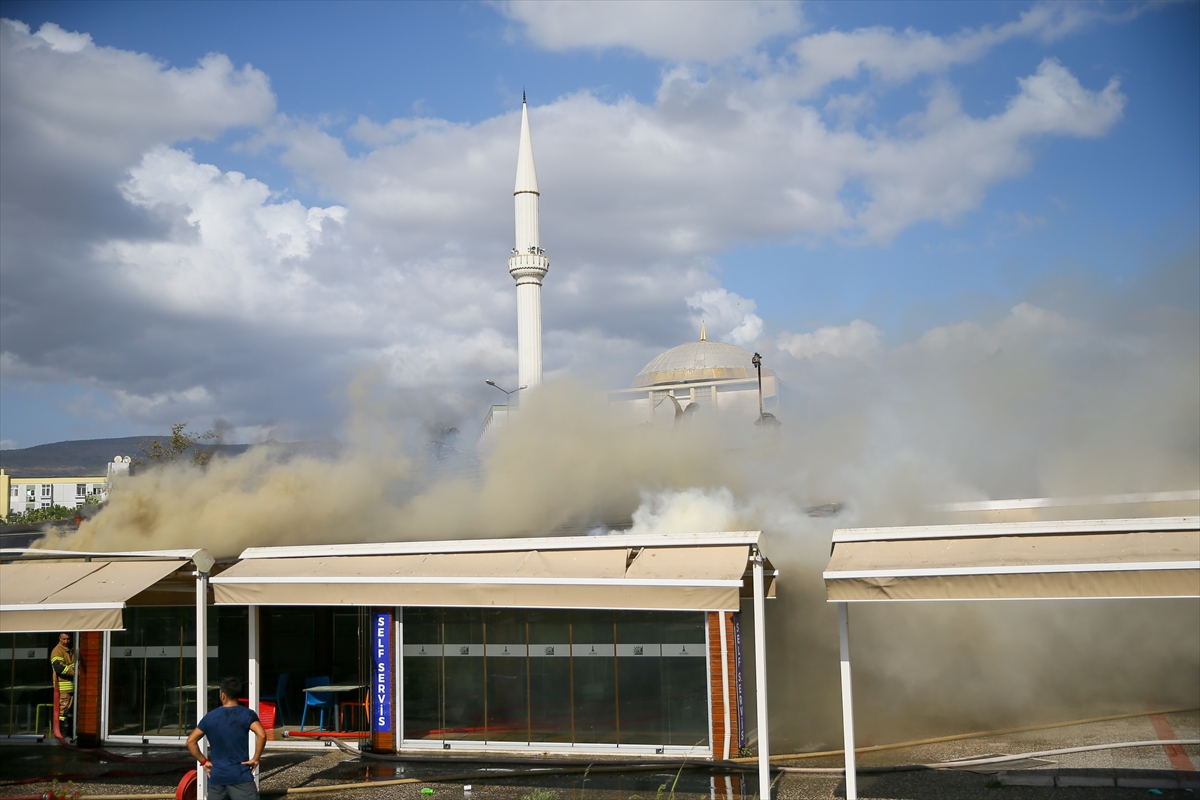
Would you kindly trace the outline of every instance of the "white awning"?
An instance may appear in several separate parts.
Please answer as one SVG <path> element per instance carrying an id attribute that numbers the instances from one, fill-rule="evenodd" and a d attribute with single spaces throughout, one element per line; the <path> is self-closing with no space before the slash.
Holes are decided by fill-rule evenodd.
<path id="1" fill-rule="evenodd" d="M 17 558 L 0 563 L 0 633 L 29 632 L 123 630 L 122 611 L 129 600 L 178 570 L 187 561 L 196 560 L 211 567 L 211 557 L 203 550 L 171 551 L 147 551 L 136 553 L 83 553 L 37 550 L 2 550 L 0 559 Z"/>
<path id="2" fill-rule="evenodd" d="M 1167 518 L 981 524 L 836 530 L 834 534 L 831 559 L 824 577 L 830 602 L 948 600 L 1200 597 L 1200 517 Z"/>
<path id="3" fill-rule="evenodd" d="M 759 532 L 653 536 L 553 537 L 547 538 L 394 543 L 308 547 L 253 548 L 242 553 L 242 560 L 211 580 L 217 604 L 256 605 L 365 605 L 686 610 L 738 610 L 752 545 L 758 545 Z"/>

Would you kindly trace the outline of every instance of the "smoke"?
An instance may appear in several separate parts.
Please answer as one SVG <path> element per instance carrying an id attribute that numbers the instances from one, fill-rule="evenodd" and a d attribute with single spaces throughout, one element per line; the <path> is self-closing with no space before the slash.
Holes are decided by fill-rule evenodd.
<path id="1" fill-rule="evenodd" d="M 793 357 L 793 337 L 757 345 L 786 383 L 779 430 L 759 430 L 750 419 L 695 416 L 672 428 L 633 424 L 612 414 L 598 388 L 566 379 L 533 391 L 481 453 L 450 441 L 445 419 L 416 424 L 391 402 L 380 375 L 365 376 L 352 386 L 348 446 L 337 458 L 292 457 L 267 446 L 197 469 L 183 464 L 148 470 L 118 485 L 105 509 L 57 547 L 106 550 L 203 546 L 226 558 L 251 545 L 487 537 L 599 532 L 623 520 L 637 532 L 763 530 L 767 556 L 781 571 L 777 598 L 768 605 L 773 748 L 826 748 L 840 741 L 836 622 L 821 580 L 833 527 L 948 522 L 934 504 L 976 499 L 1194 489 L 1200 486 L 1200 261 L 1194 253 L 1118 292 L 1107 293 L 1086 276 L 1038 288 L 1025 301 L 875 348 L 867 359 L 806 350 Z M 860 743 L 1162 706 L 1200 705 L 1200 602 L 1167 600 L 899 604 L 851 610 Z M 1156 509 L 1100 506 L 1070 510 L 1079 517 L 1136 516 Z M 836 518 L 811 517 L 803 509 L 832 501 L 844 504 Z"/>
<path id="2" fill-rule="evenodd" d="M 632 426 L 608 413 L 604 397 L 594 389 L 569 380 L 541 388 L 496 436 L 495 447 L 478 457 L 445 444 L 416 453 L 404 443 L 413 437 L 401 420 L 388 420 L 388 406 L 372 402 L 379 376 L 367 376 L 351 387 L 355 410 L 350 430 L 352 444 L 337 458 L 289 457 L 285 449 L 260 445 L 237 457 L 215 460 L 204 470 L 176 463 L 143 471 L 116 487 L 106 509 L 57 546 L 109 550 L 204 546 L 219 557 L 234 557 L 245 547 L 268 544 L 490 537 L 541 534 L 566 527 L 583 530 L 613 520 L 629 520 L 648 492 L 695 487 L 737 487 L 737 456 L 725 457 L 721 428 L 697 422 L 683 435 L 647 426 Z M 711 518 L 715 503 L 692 510 L 686 521 L 699 525 Z"/>

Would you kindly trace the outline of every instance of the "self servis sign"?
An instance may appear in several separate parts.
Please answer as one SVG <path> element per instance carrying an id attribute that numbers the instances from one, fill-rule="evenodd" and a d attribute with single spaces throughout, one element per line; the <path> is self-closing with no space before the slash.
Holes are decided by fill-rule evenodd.
<path id="1" fill-rule="evenodd" d="M 377 733 L 386 733 L 392 731 L 392 666 L 390 657 L 392 637 L 392 616 L 390 612 L 375 612 L 373 623 L 373 649 L 374 681 L 372 689 L 373 701 L 372 730 Z"/>

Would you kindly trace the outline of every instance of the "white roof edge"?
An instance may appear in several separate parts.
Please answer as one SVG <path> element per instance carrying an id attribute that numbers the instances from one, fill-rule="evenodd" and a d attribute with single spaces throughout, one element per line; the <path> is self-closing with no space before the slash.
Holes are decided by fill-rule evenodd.
<path id="1" fill-rule="evenodd" d="M 932 506 L 933 510 L 945 512 L 961 512 L 1022 509 L 1098 505 L 1135 504 L 1200 500 L 1200 488 L 1191 490 L 1116 494 L 1112 495 L 1025 498 L 1002 500 L 972 501 L 945 503 Z"/>
<path id="2" fill-rule="evenodd" d="M 837 529 L 833 532 L 832 543 L 920 539 L 937 539 L 946 538 L 1105 533 L 1183 531 L 1200 530 L 1200 516 L 1120 519 L 1035 521 L 1029 522 L 989 523 Z"/>
<path id="3" fill-rule="evenodd" d="M 1065 573 L 1167 571 L 1200 569 L 1200 561 L 1192 559 L 1149 562 L 1089 562 L 1049 564 L 1025 564 L 974 566 L 959 566 L 924 568 L 896 568 L 824 571 L 822 575 L 823 581 L 933 577 L 989 576 Z"/>
<path id="4" fill-rule="evenodd" d="M 164 560 L 193 560 L 199 554 L 208 552 L 202 548 L 188 549 L 133 551 L 101 552 L 97 551 L 76 551 L 34 548 L 0 548 L 0 556 L 20 555 L 49 556 L 64 558 L 76 557 L 81 558 L 138 558 Z"/>
<path id="5" fill-rule="evenodd" d="M 0 612 L 22 612 L 59 611 L 123 609 L 127 607 L 126 602 L 114 601 L 112 602 L 53 603 L 28 603 L 6 604 L 0 605 Z"/>
<path id="6" fill-rule="evenodd" d="M 601 536 L 569 536 L 438 541 L 426 541 L 263 547 L 247 548 L 240 556 L 241 560 L 272 558 L 302 558 L 307 557 L 504 552 L 532 550 L 590 550 L 638 547 L 705 546 L 720 545 L 758 545 L 762 531 L 738 531 L 659 534 L 609 534 Z"/>

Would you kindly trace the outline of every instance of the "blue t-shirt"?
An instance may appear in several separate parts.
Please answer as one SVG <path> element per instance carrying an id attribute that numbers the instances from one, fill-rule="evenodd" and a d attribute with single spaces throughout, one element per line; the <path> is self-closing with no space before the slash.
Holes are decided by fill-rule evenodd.
<path id="1" fill-rule="evenodd" d="M 209 743 L 208 758 L 212 766 L 210 785 L 218 786 L 238 784 L 253 781 L 253 774 L 250 767 L 242 763 L 250 758 L 248 734 L 251 725 L 259 720 L 257 714 L 246 706 L 220 706 L 204 716 L 197 726 L 203 732 Z"/>

